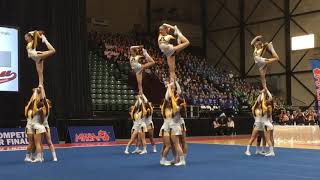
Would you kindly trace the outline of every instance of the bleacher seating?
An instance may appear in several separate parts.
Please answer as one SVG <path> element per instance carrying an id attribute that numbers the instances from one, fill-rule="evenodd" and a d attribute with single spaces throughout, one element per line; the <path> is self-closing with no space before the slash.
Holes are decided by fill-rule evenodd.
<path id="1" fill-rule="evenodd" d="M 126 76 L 122 76 L 120 71 L 113 62 L 107 61 L 92 51 L 90 51 L 89 54 L 90 78 L 91 94 L 93 110 L 96 111 L 119 111 L 128 109 L 130 105 L 134 103 L 135 95 L 135 91 L 129 87 L 127 81 Z M 120 67 L 125 67 L 124 65 Z"/>

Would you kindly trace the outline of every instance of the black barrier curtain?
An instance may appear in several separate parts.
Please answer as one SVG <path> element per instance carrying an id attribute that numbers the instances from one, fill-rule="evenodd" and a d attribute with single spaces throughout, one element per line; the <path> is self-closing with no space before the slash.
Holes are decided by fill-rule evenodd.
<path id="1" fill-rule="evenodd" d="M 89 75 L 87 49 L 86 14 L 86 5 L 85 0 L 0 0 L 0 25 L 5 25 L 19 27 L 20 31 L 20 76 L 20 89 L 19 93 L 10 93 L 0 92 L 0 120 L 9 120 L 13 119 L 18 120 L 23 118 L 23 114 L 24 106 L 31 95 L 31 89 L 37 86 L 38 80 L 34 62 L 27 58 L 27 54 L 25 49 L 24 34 L 31 30 L 40 29 L 45 31 L 47 38 L 56 49 L 56 54 L 45 60 L 44 80 L 47 97 L 52 100 L 54 106 L 52 115 L 57 118 L 85 117 L 91 115 L 91 101 L 89 101 Z"/>

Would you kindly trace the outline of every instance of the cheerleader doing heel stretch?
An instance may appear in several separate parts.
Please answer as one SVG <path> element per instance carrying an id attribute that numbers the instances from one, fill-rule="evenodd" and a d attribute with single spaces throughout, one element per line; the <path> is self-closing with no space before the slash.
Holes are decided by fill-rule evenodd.
<path id="1" fill-rule="evenodd" d="M 166 56 L 169 69 L 169 74 L 171 83 L 172 81 L 173 83 L 176 77 L 175 70 L 176 65 L 175 64 L 175 52 L 178 53 L 190 45 L 190 43 L 188 39 L 181 33 L 177 26 L 173 26 L 168 24 L 164 24 L 159 27 L 159 29 L 158 44 L 160 49 L 165 56 Z M 176 39 L 173 36 L 169 34 L 171 29 L 175 30 L 174 31 L 174 35 L 178 36 L 177 41 L 178 45 L 174 46 L 169 42 Z"/>
<path id="2" fill-rule="evenodd" d="M 35 63 L 39 81 L 39 86 L 43 86 L 44 80 L 43 75 L 43 71 L 44 67 L 43 60 L 44 60 L 50 56 L 52 56 L 56 52 L 55 48 L 51 45 L 45 36 L 43 32 L 44 31 L 32 31 L 26 34 L 25 35 L 25 40 L 27 43 L 26 50 L 27 48 L 28 57 L 32 59 Z M 46 51 L 37 51 L 38 41 L 40 40 L 47 46 L 48 50 Z"/>
<path id="3" fill-rule="evenodd" d="M 155 64 L 155 61 L 153 59 L 143 47 L 142 45 L 138 46 L 131 46 L 130 49 L 130 64 L 133 71 L 135 72 L 138 86 L 139 94 L 142 95 L 143 93 L 142 80 L 142 76 L 143 70 L 144 70 L 151 67 Z M 142 58 L 144 56 L 147 61 L 147 63 L 143 64 L 139 63 L 139 59 Z M 139 54 L 139 49 L 142 49 L 142 51 L 143 56 L 140 55 Z"/>
<path id="4" fill-rule="evenodd" d="M 267 65 L 279 60 L 279 56 L 278 55 L 274 49 L 272 42 L 268 43 L 263 43 L 261 34 L 260 36 L 255 37 L 251 42 L 251 46 L 252 46 L 254 50 L 253 55 L 255 64 L 258 66 L 261 79 L 262 87 L 262 89 L 267 89 L 266 78 L 267 69 Z M 270 51 L 270 52 L 272 56 L 271 58 L 264 58 L 263 56 L 266 50 Z"/>

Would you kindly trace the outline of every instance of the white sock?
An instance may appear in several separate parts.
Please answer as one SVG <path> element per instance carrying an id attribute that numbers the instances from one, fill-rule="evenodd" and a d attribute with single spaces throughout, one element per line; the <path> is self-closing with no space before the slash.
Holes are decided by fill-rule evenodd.
<path id="1" fill-rule="evenodd" d="M 270 147 L 269 148 L 270 153 L 274 153 L 274 150 L 272 146 Z"/>
<path id="2" fill-rule="evenodd" d="M 54 151 L 53 150 L 52 155 L 53 159 L 57 159 L 56 152 Z"/>
<path id="3" fill-rule="evenodd" d="M 184 162 L 185 161 L 185 157 L 184 156 L 180 156 L 180 158 L 179 156 L 180 162 Z"/>
<path id="4" fill-rule="evenodd" d="M 36 159 L 40 160 L 42 157 L 42 153 L 37 153 L 36 158 Z"/>
<path id="5" fill-rule="evenodd" d="M 31 159 L 31 154 L 32 153 L 28 152 L 27 151 L 26 158 Z"/>
<path id="6" fill-rule="evenodd" d="M 266 152 L 266 147 L 264 146 L 262 146 L 262 151 L 265 152 Z"/>
<path id="7" fill-rule="evenodd" d="M 250 151 L 250 145 L 247 145 L 247 151 Z"/>
<path id="8" fill-rule="evenodd" d="M 130 150 L 129 149 L 129 146 L 126 146 L 125 152 L 126 151 Z"/>

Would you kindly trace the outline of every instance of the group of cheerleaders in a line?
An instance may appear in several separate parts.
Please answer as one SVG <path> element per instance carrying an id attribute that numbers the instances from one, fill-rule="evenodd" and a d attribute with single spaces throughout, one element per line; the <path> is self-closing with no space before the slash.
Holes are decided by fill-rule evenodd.
<path id="1" fill-rule="evenodd" d="M 166 56 L 169 69 L 169 80 L 167 84 L 167 91 L 161 107 L 161 111 L 164 121 L 159 134 L 163 139 L 163 147 L 161 153 L 161 157 L 160 164 L 166 166 L 174 164 L 175 166 L 186 165 L 185 159 L 187 152 L 187 146 L 185 141 L 186 127 L 181 113 L 185 110 L 186 104 L 179 85 L 176 81 L 175 66 L 175 53 L 178 53 L 189 46 L 190 42 L 180 31 L 176 26 L 172 26 L 168 24 L 164 24 L 159 27 L 158 45 L 161 51 Z M 43 162 L 43 156 L 42 138 L 45 136 L 53 156 L 53 160 L 57 161 L 55 150 L 51 140 L 48 118 L 50 110 L 50 102 L 45 96 L 45 91 L 43 85 L 43 61 L 47 58 L 55 53 L 55 49 L 48 41 L 45 36 L 43 31 L 31 31 L 24 36 L 27 43 L 27 49 L 28 57 L 35 61 L 39 82 L 39 86 L 33 90 L 33 94 L 25 108 L 25 115 L 28 120 L 26 131 L 29 143 L 25 160 L 29 162 Z M 130 51 L 131 56 L 130 59 L 131 68 L 136 74 L 139 92 L 136 103 L 131 108 L 130 113 L 133 123 L 131 138 L 124 153 L 128 154 L 130 145 L 136 141 L 137 147 L 135 153 L 143 154 L 147 153 L 145 135 L 147 131 L 153 148 L 153 152 L 157 152 L 153 136 L 154 127 L 152 121 L 153 106 L 147 99 L 143 93 L 142 82 L 142 72 L 156 63 L 142 46 L 131 46 Z M 254 49 L 254 60 L 259 69 L 263 89 L 255 104 L 252 108 L 252 112 L 255 118 L 255 124 L 251 139 L 247 148 L 246 154 L 251 155 L 249 149 L 256 137 L 263 137 L 268 144 L 270 149 L 266 156 L 274 156 L 273 145 L 273 127 L 271 123 L 272 119 L 272 111 L 273 103 L 271 94 L 267 89 L 265 74 L 266 76 L 267 65 L 279 60 L 279 58 L 273 47 L 272 43 L 263 43 L 262 36 L 256 36 L 251 43 Z M 37 47 L 40 41 L 47 46 L 48 51 L 37 51 Z M 167 157 L 171 148 L 174 160 L 168 162 Z M 272 58 L 262 58 L 266 51 L 270 51 Z M 148 63 L 142 64 L 138 61 L 144 57 Z M 173 45 L 171 40 L 177 40 L 177 45 Z M 169 34 L 172 29 L 174 36 Z M 36 151 L 36 157 L 31 155 Z M 257 153 L 262 154 L 259 148 Z M 143 150 L 139 150 L 142 145 Z"/>
<path id="2" fill-rule="evenodd" d="M 185 140 L 186 132 L 186 127 L 182 116 L 183 112 L 186 112 L 186 103 L 182 95 L 182 92 L 180 87 L 176 80 L 175 67 L 175 53 L 178 53 L 189 46 L 190 42 L 180 31 L 176 26 L 172 26 L 168 24 L 164 24 L 159 27 L 158 45 L 161 51 L 166 56 L 169 69 L 169 73 L 170 79 L 166 85 L 167 89 L 165 97 L 161 106 L 161 111 L 164 121 L 159 134 L 163 140 L 163 147 L 162 147 L 160 164 L 166 166 L 173 165 L 180 166 L 186 164 L 185 158 L 187 153 L 187 145 Z M 133 124 L 131 138 L 124 152 L 129 155 L 129 147 L 136 141 L 136 148 L 132 153 L 147 154 L 145 135 L 145 133 L 148 133 L 153 148 L 153 152 L 156 152 L 156 147 L 153 138 L 154 127 L 152 121 L 153 106 L 147 99 L 143 93 L 142 82 L 142 74 L 144 70 L 154 65 L 155 62 L 142 45 L 130 47 L 130 62 L 132 70 L 135 72 L 138 85 L 139 94 L 135 103 L 130 110 L 130 114 Z M 171 162 L 166 159 L 171 148 L 174 158 Z M 146 59 L 147 63 L 142 64 L 138 61 L 142 58 Z M 176 40 L 177 44 L 175 46 L 171 43 Z M 169 35 L 171 30 L 173 30 L 173 35 Z M 144 147 L 141 151 L 140 146 Z"/>
<path id="3" fill-rule="evenodd" d="M 35 163 L 44 161 L 43 154 L 43 146 L 42 141 L 45 137 L 49 148 L 52 154 L 52 160 L 57 162 L 57 158 L 54 146 L 52 143 L 50 129 L 48 119 L 50 112 L 51 106 L 51 102 L 46 97 L 44 86 L 43 73 L 44 64 L 44 60 L 56 53 L 54 47 L 50 44 L 45 36 L 43 31 L 32 31 L 25 34 L 25 40 L 27 44 L 26 50 L 27 48 L 28 57 L 35 62 L 36 68 L 38 75 L 39 83 L 38 87 L 33 89 L 33 93 L 29 101 L 25 107 L 25 115 L 27 119 L 26 132 L 28 140 L 27 152 L 25 159 L 26 162 L 35 162 Z M 37 48 L 40 42 L 44 43 L 48 50 L 46 51 L 37 51 Z"/>
<path id="4" fill-rule="evenodd" d="M 274 107 L 273 99 L 271 94 L 267 88 L 266 78 L 267 66 L 272 63 L 279 61 L 279 57 L 275 50 L 274 50 L 272 42 L 268 43 L 263 43 L 262 39 L 263 37 L 261 35 L 256 37 L 251 41 L 251 45 L 254 50 L 253 56 L 255 62 L 259 69 L 263 90 L 262 90 L 255 103 L 252 107 L 252 113 L 255 120 L 251 138 L 250 139 L 246 149 L 245 154 L 251 156 L 250 147 L 257 138 L 257 145 L 256 154 L 259 155 L 271 156 L 275 156 L 274 149 L 274 144 L 272 119 L 273 105 Z M 267 50 L 271 54 L 271 58 L 264 58 L 263 55 Z M 266 150 L 266 143 L 269 147 L 269 151 Z M 263 145 L 261 149 L 261 142 L 263 139 Z"/>

